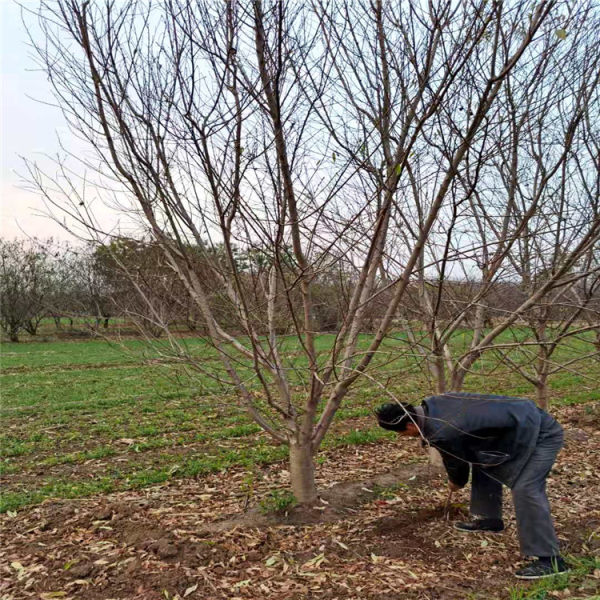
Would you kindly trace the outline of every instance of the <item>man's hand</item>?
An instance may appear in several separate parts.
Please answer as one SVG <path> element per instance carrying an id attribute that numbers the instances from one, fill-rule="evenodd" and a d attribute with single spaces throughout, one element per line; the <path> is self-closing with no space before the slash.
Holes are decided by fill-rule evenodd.
<path id="1" fill-rule="evenodd" d="M 450 491 L 451 492 L 455 492 L 463 488 L 460 486 L 456 484 L 451 481 L 448 482 L 448 487 Z"/>

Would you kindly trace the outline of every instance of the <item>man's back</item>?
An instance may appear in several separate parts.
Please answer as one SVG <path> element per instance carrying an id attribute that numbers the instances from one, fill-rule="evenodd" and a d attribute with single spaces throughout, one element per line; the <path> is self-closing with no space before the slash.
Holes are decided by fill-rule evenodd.
<path id="1" fill-rule="evenodd" d="M 459 469 L 458 463 L 479 465 L 508 486 L 512 485 L 535 447 L 542 422 L 556 423 L 552 417 L 540 409 L 530 400 L 505 396 L 451 392 L 426 398 L 423 403 L 426 414 L 424 435 L 431 445 L 439 449 L 447 467 Z"/>

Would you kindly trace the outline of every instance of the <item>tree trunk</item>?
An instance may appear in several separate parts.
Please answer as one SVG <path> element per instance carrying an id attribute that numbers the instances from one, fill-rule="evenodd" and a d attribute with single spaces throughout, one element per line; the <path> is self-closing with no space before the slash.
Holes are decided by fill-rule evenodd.
<path id="1" fill-rule="evenodd" d="M 542 345 L 539 348 L 536 369 L 537 373 L 536 392 L 537 405 L 543 410 L 547 410 L 549 402 L 548 385 L 548 372 L 549 368 L 548 359 L 548 352 L 546 346 Z M 538 330 L 537 337 L 545 342 L 545 337 L 546 321 L 544 320 Z"/>
<path id="2" fill-rule="evenodd" d="M 452 371 L 451 378 L 451 390 L 456 392 L 461 391 L 467 374 L 468 374 L 470 367 L 474 364 L 476 359 L 481 355 L 481 351 L 465 358 L 466 364 L 457 364 Z M 471 350 L 474 350 L 480 342 L 483 336 L 485 325 L 485 321 L 487 313 L 487 306 L 482 302 L 476 307 L 473 337 L 470 346 Z"/>
<path id="3" fill-rule="evenodd" d="M 536 384 L 536 398 L 538 406 L 543 410 L 547 410 L 549 406 L 549 389 L 546 377 L 542 377 Z"/>
<path id="4" fill-rule="evenodd" d="M 451 382 L 451 387 L 452 391 L 459 391 L 462 389 L 467 372 L 468 371 L 459 365 L 457 365 L 452 376 Z"/>
<path id="5" fill-rule="evenodd" d="M 444 465 L 441 453 L 437 449 L 432 446 L 430 446 L 428 450 L 429 460 L 429 464 L 439 469 L 444 469 Z"/>
<path id="6" fill-rule="evenodd" d="M 444 359 L 441 354 L 436 354 L 430 362 L 430 371 L 435 382 L 435 389 L 436 393 L 441 394 L 446 392 L 446 379 Z"/>
<path id="7" fill-rule="evenodd" d="M 475 321 L 473 331 L 473 336 L 471 344 L 471 348 L 474 348 L 478 344 L 482 337 L 483 331 L 485 326 L 486 308 L 482 300 L 477 306 L 475 312 Z"/>
<path id="8" fill-rule="evenodd" d="M 289 451 L 291 483 L 293 494 L 298 502 L 302 504 L 311 504 L 315 502 L 317 498 L 317 493 L 315 479 L 315 468 L 310 444 L 303 444 L 291 443 Z"/>
<path id="9" fill-rule="evenodd" d="M 445 366 L 443 356 L 440 354 L 436 354 L 430 364 L 430 370 L 435 382 L 435 390 L 437 394 L 442 394 L 446 392 Z M 429 460 L 430 465 L 438 469 L 443 468 L 443 461 L 440 452 L 434 447 L 430 446 L 428 450 Z"/>
<path id="10" fill-rule="evenodd" d="M 441 353 L 436 353 L 433 359 L 430 363 L 430 370 L 434 379 L 436 388 L 435 390 L 437 394 L 442 394 L 447 391 L 446 374 L 444 359 Z M 441 469 L 444 467 L 442 457 L 439 451 L 431 445 L 428 450 L 429 460 L 430 465 L 437 469 Z"/>
<path id="11" fill-rule="evenodd" d="M 9 333 L 9 338 L 11 342 L 19 342 L 18 334 L 18 330 L 11 329 Z"/>
<path id="12" fill-rule="evenodd" d="M 37 329 L 40 323 L 33 320 L 29 320 L 23 326 L 26 331 L 32 336 L 36 336 L 37 334 Z"/>
<path id="13" fill-rule="evenodd" d="M 55 315 L 54 320 L 57 332 L 58 331 L 62 331 L 63 327 L 62 326 L 61 317 Z"/>

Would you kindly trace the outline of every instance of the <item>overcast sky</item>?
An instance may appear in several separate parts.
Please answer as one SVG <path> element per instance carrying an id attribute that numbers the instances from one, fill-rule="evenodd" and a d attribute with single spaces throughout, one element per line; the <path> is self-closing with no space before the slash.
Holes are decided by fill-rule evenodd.
<path id="1" fill-rule="evenodd" d="M 50 89 L 45 76 L 36 66 L 29 47 L 27 33 L 21 19 L 21 8 L 12 0 L 0 0 L 1 44 L 0 69 L 1 75 L 1 180 L 0 195 L 2 210 L 0 222 L 0 236 L 7 238 L 33 236 L 69 239 L 68 235 L 54 222 L 38 215 L 45 210 L 43 203 L 36 195 L 23 189 L 17 173 L 23 173 L 24 169 L 20 154 L 44 163 L 43 154 L 56 154 L 59 148 L 57 135 L 68 138 L 62 117 L 58 109 L 36 102 L 33 98 L 52 102 Z M 37 6 L 37 2 L 24 1 L 24 5 Z"/>

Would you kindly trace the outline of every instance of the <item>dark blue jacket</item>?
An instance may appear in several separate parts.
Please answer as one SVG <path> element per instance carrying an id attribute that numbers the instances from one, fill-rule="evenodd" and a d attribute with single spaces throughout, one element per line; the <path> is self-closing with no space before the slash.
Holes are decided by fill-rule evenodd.
<path id="1" fill-rule="evenodd" d="M 494 478 L 511 488 L 536 446 L 542 419 L 550 417 L 530 400 L 503 396 L 452 392 L 426 398 L 423 403 L 425 414 L 424 436 L 430 444 L 440 450 L 450 481 L 462 487 L 468 482 L 470 464 L 481 467 Z"/>

